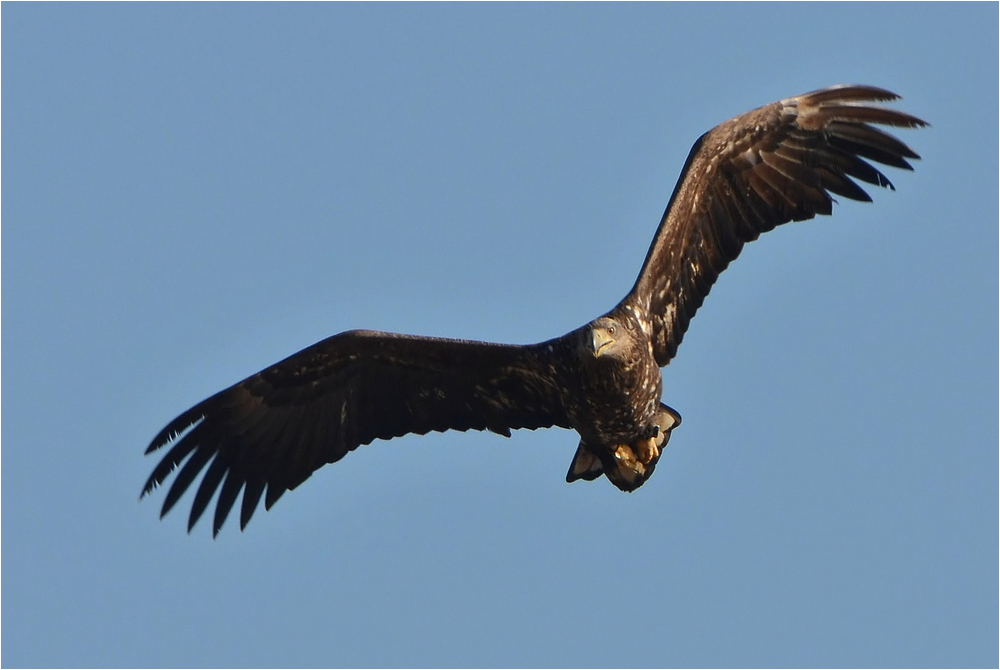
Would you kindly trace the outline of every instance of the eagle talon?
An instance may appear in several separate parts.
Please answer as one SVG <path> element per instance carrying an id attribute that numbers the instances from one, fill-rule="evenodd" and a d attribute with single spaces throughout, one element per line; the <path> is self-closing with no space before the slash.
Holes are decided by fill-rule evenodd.
<path id="1" fill-rule="evenodd" d="M 648 465 L 660 457 L 660 451 L 656 443 L 656 436 L 654 436 L 637 442 L 635 453 L 638 461 L 644 465 Z"/>

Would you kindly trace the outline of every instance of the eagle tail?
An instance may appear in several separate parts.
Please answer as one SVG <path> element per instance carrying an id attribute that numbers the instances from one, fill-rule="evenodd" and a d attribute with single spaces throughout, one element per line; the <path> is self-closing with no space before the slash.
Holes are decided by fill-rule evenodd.
<path id="1" fill-rule="evenodd" d="M 566 477 L 567 483 L 571 483 L 580 479 L 591 481 L 601 476 L 604 472 L 602 464 L 600 460 L 581 440 Z"/>

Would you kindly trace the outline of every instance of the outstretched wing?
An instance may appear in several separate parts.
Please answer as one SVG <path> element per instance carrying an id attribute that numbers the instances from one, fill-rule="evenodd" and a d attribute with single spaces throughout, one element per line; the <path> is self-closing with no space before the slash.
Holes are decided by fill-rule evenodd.
<path id="1" fill-rule="evenodd" d="M 881 187 L 894 188 L 887 178 L 864 159 L 911 171 L 907 158 L 920 158 L 910 147 L 871 124 L 913 128 L 927 123 L 907 114 L 866 103 L 898 99 L 897 94 L 869 86 L 835 86 L 773 103 L 724 122 L 702 136 L 692 148 L 634 286 L 623 302 L 638 306 L 651 320 L 655 359 L 662 368 L 674 356 L 689 323 L 718 276 L 749 242 L 780 224 L 832 213 L 832 194 L 866 202 L 872 199 L 852 178 Z"/>
<path id="2" fill-rule="evenodd" d="M 565 381 L 560 378 L 560 341 L 524 346 L 417 337 L 369 331 L 350 331 L 327 338 L 203 401 L 176 418 L 155 437 L 145 453 L 171 446 L 146 482 L 142 496 L 149 493 L 180 467 L 163 503 L 161 516 L 169 511 L 200 472 L 208 466 L 195 495 L 188 528 L 193 527 L 221 485 L 212 531 L 217 533 L 243 489 L 240 523 L 245 527 L 266 489 L 265 508 L 269 508 L 285 491 L 295 488 L 323 464 L 335 462 L 362 444 L 412 433 L 449 430 L 488 430 L 509 436 L 512 428 L 569 427 L 563 402 Z"/>

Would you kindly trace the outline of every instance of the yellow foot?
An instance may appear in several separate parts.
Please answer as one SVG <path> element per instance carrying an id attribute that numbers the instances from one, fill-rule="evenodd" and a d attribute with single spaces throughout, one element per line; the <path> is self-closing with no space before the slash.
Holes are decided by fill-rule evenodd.
<path id="1" fill-rule="evenodd" d="M 630 492 L 636 489 L 645 481 L 647 474 L 647 467 L 637 459 L 631 444 L 620 444 L 615 446 L 615 450 L 613 454 L 616 466 L 605 470 L 605 474 L 614 485 L 623 491 Z"/>
<path id="2" fill-rule="evenodd" d="M 660 457 L 660 450 L 656 443 L 656 437 L 652 438 L 644 439 L 639 440 L 636 445 L 635 455 L 638 461 L 644 465 L 648 465 Z"/>
<path id="3" fill-rule="evenodd" d="M 619 469 L 623 468 L 635 474 L 630 476 L 631 479 L 636 475 L 640 477 L 644 476 L 646 471 L 645 464 L 638 458 L 636 453 L 632 446 L 628 444 L 621 444 L 616 447 L 614 456 L 619 465 Z"/>

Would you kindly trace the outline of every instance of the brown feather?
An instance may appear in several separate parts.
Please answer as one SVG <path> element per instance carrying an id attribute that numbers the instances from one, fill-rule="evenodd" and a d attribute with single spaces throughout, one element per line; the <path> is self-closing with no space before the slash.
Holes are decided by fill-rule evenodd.
<path id="1" fill-rule="evenodd" d="M 674 356 L 689 323 L 719 275 L 750 241 L 781 224 L 832 212 L 832 194 L 863 201 L 871 198 L 853 179 L 892 189 L 889 179 L 865 160 L 906 169 L 918 155 L 901 141 L 870 124 L 909 127 L 925 125 L 915 117 L 869 103 L 897 99 L 894 93 L 873 87 L 840 85 L 773 103 L 724 122 L 698 139 L 692 147 L 632 291 L 611 312 L 560 338 L 522 347 L 355 330 L 330 337 L 216 394 L 181 414 L 158 433 L 145 453 L 169 447 L 144 484 L 144 496 L 175 474 L 160 513 L 167 514 L 200 475 L 188 519 L 189 531 L 217 495 L 212 534 L 217 533 L 241 496 L 240 526 L 245 528 L 263 497 L 265 510 L 321 467 L 374 440 L 445 430 L 488 430 L 509 437 L 513 428 L 574 427 L 582 439 L 566 480 L 593 479 L 604 473 L 620 489 L 632 492 L 648 479 L 679 415 L 660 401 L 662 382 L 659 369 Z"/>
<path id="2" fill-rule="evenodd" d="M 701 137 L 691 151 L 634 286 L 622 303 L 646 307 L 652 320 L 654 353 L 658 365 L 666 365 L 676 352 L 688 324 L 723 267 L 737 257 L 745 243 L 787 221 L 807 219 L 832 212 L 832 194 L 865 202 L 871 198 L 851 178 L 893 189 L 891 182 L 865 159 L 892 166 L 910 169 L 907 159 L 919 156 L 902 142 L 869 124 L 911 127 L 927 125 L 914 116 L 868 103 L 898 99 L 895 94 L 871 86 L 838 86 L 775 102 L 724 122 Z"/>

